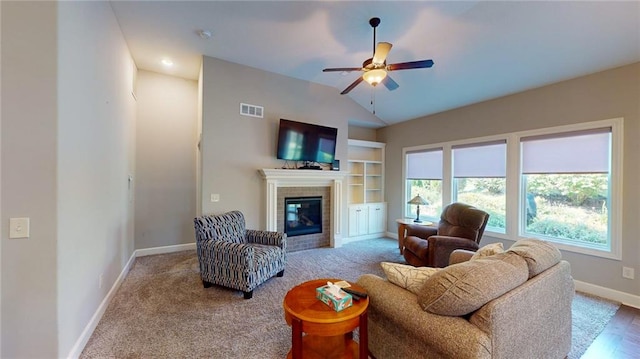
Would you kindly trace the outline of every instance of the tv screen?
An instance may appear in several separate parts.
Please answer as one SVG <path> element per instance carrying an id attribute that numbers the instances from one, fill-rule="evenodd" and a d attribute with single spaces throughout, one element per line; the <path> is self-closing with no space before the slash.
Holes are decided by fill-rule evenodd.
<path id="1" fill-rule="evenodd" d="M 337 128 L 328 127 L 324 126 L 281 119 L 279 127 L 277 150 L 277 158 L 282 160 L 315 162 L 322 163 L 332 163 L 335 156 L 337 133 Z"/>

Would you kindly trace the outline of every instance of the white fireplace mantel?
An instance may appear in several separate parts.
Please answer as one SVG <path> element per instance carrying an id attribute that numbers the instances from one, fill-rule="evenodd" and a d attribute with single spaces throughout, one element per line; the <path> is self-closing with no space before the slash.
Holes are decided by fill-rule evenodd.
<path id="1" fill-rule="evenodd" d="M 332 247 L 338 247 L 342 245 L 343 222 L 342 218 L 343 200 L 343 181 L 348 172 L 346 171 L 301 170 L 291 169 L 259 169 L 261 176 L 265 179 L 266 187 L 266 222 L 267 230 L 273 231 L 277 231 L 277 192 L 279 187 L 330 187 L 332 199 L 331 202 L 331 234 L 330 239 Z"/>

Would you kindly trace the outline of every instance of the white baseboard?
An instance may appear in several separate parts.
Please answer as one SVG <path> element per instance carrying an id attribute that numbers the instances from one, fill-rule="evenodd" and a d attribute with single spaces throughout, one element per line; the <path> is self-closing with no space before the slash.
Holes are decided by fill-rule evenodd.
<path id="1" fill-rule="evenodd" d="M 128 260 L 120 274 L 111 288 L 82 332 L 67 357 L 75 359 L 79 357 L 106 310 L 110 302 L 126 276 L 135 260 L 135 251 Z"/>
<path id="2" fill-rule="evenodd" d="M 135 257 L 141 257 L 151 255 L 170 253 L 188 250 L 196 250 L 196 243 L 194 242 L 192 243 L 175 245 L 158 247 L 149 248 L 143 249 L 139 249 L 135 251 Z"/>
<path id="3" fill-rule="evenodd" d="M 129 272 L 134 262 L 135 258 L 150 255 L 176 252 L 193 249 L 197 249 L 195 242 L 193 243 L 176 245 L 135 250 L 127 262 L 113 285 L 80 335 L 78 339 L 67 356 L 67 358 L 74 359 L 78 358 L 91 336 L 105 312 L 110 302 L 118 289 Z"/>
<path id="4" fill-rule="evenodd" d="M 360 241 L 363 240 L 385 237 L 388 235 L 388 232 L 380 232 L 382 233 L 371 234 L 352 237 L 349 237 L 343 238 L 342 243 L 343 244 Z"/>
<path id="5" fill-rule="evenodd" d="M 635 295 L 600 286 L 576 280 L 574 280 L 576 290 L 582 292 L 615 301 L 620 302 L 625 305 L 636 308 L 640 309 L 640 296 Z"/>

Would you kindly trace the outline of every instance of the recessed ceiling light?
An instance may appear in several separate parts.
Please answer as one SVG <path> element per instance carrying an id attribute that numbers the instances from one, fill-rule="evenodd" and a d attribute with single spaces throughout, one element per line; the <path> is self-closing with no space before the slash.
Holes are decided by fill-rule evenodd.
<path id="1" fill-rule="evenodd" d="M 211 38 L 212 37 L 212 33 L 211 31 L 202 29 L 198 31 L 198 35 L 203 39 L 207 40 Z"/>
<path id="2" fill-rule="evenodd" d="M 173 66 L 173 61 L 172 61 L 168 59 L 164 59 L 161 61 L 163 65 L 169 67 Z"/>

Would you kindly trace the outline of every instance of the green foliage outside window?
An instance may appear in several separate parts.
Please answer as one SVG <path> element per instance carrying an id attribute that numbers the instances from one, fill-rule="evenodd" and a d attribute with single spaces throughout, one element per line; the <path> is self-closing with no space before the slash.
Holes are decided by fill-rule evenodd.
<path id="1" fill-rule="evenodd" d="M 588 209 L 594 206 L 601 206 L 606 201 L 608 190 L 608 178 L 607 174 L 543 174 L 541 175 L 526 175 L 527 191 L 534 194 L 538 197 L 544 198 L 550 201 L 561 204 L 574 207 L 582 207 Z"/>
<path id="2" fill-rule="evenodd" d="M 504 194 L 501 195 L 485 193 L 458 193 L 458 201 L 472 205 L 486 212 L 490 215 L 487 225 L 489 227 L 506 229 L 506 220 L 505 215 L 506 211 L 505 204 L 505 198 Z"/>
<path id="3" fill-rule="evenodd" d="M 419 179 L 417 180 L 408 180 L 408 187 L 410 191 L 409 197 L 407 201 L 416 196 L 419 195 L 427 201 L 429 205 L 420 207 L 421 213 L 421 217 L 426 216 L 434 218 L 439 218 L 442 208 L 442 180 L 423 180 Z M 410 205 L 408 212 L 412 216 L 416 214 L 416 205 Z"/>
<path id="4" fill-rule="evenodd" d="M 608 236 L 608 210 L 607 206 L 608 184 L 608 174 L 541 174 L 539 175 L 525 175 L 527 192 L 534 196 L 537 209 L 537 215 L 526 227 L 527 233 L 537 234 L 564 239 L 597 244 L 606 244 Z"/>
<path id="5" fill-rule="evenodd" d="M 523 210 L 529 214 L 525 225 L 527 234 L 552 237 L 595 244 L 606 244 L 608 237 L 608 210 L 607 205 L 609 178 L 607 174 L 541 174 L 537 175 L 524 175 L 527 202 Z M 456 183 L 458 201 L 470 204 L 482 209 L 490 214 L 488 227 L 506 228 L 505 178 L 458 178 Z M 421 215 L 439 218 L 442 208 L 442 180 L 409 180 L 410 198 L 418 194 L 431 203 L 427 208 L 421 207 Z M 415 215 L 415 206 L 410 206 L 411 213 Z"/>

